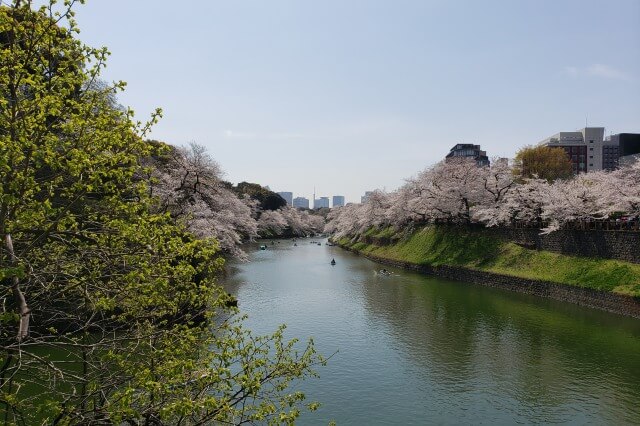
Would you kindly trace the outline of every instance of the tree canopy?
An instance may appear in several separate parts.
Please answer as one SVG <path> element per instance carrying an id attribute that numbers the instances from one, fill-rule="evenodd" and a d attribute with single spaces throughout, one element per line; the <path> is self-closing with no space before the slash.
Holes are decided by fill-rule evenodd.
<path id="1" fill-rule="evenodd" d="M 539 178 L 520 178 L 507 160 L 496 159 L 487 167 L 478 167 L 474 161 L 445 163 L 439 163 L 408 179 L 405 185 L 393 192 L 374 191 L 367 202 L 331 209 L 325 230 L 338 238 L 359 236 L 374 227 L 384 228 L 389 227 L 411 229 L 415 226 L 434 223 L 457 224 L 482 224 L 486 226 L 532 226 L 542 228 L 544 232 L 551 232 L 568 225 L 579 223 L 595 223 L 609 219 L 623 217 L 627 224 L 640 219 L 640 161 L 611 172 L 601 171 L 585 173 L 552 182 Z"/>
<path id="2" fill-rule="evenodd" d="M 527 146 L 522 148 L 516 153 L 515 162 L 515 172 L 521 176 L 527 178 L 531 178 L 535 177 L 546 180 L 550 182 L 559 179 L 565 179 L 571 177 L 573 173 L 572 165 L 570 160 L 563 148 L 542 146 Z"/>
<path id="3" fill-rule="evenodd" d="M 247 196 L 258 201 L 259 205 L 262 210 L 276 210 L 286 206 L 286 201 L 281 196 L 274 192 L 255 183 L 241 182 L 234 187 L 234 191 L 241 196 Z"/>
<path id="4" fill-rule="evenodd" d="M 226 292 L 213 281 L 223 262 L 215 237 L 199 235 L 171 214 L 171 206 L 163 210 L 151 188 L 157 181 L 152 166 L 143 160 L 163 154 L 162 146 L 144 141 L 148 131 L 162 113 L 157 109 L 147 122 L 134 122 L 132 111 L 118 106 L 115 100 L 125 83 L 104 83 L 99 79 L 109 51 L 87 47 L 74 37 L 78 30 L 73 18 L 73 0 L 32 9 L 31 1 L 16 1 L 0 8 L 0 237 L 0 410 L 5 422 L 21 424 L 180 424 L 268 422 L 289 423 L 299 415 L 304 394 L 287 390 L 291 380 L 315 374 L 312 367 L 322 362 L 311 343 L 302 345 L 284 340 L 282 328 L 270 336 L 255 336 L 242 327 L 242 320 Z"/>

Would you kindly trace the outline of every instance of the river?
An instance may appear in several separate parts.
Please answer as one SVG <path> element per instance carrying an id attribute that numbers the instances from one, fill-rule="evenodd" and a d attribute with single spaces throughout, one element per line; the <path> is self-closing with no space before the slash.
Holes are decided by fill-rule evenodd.
<path id="1" fill-rule="evenodd" d="M 299 239 L 296 247 L 290 239 L 268 244 L 267 250 L 259 250 L 257 244 L 251 247 L 250 262 L 233 265 L 224 285 L 239 301 L 240 310 L 249 315 L 247 327 L 261 334 L 273 332 L 279 324 L 287 324 L 287 337 L 314 338 L 318 351 L 327 356 L 337 351 L 326 367 L 319 367 L 320 378 L 307 380 L 297 385 L 311 399 L 323 404 L 317 412 L 303 414 L 297 423 L 303 425 L 327 424 L 330 419 L 344 425 L 571 423 L 578 424 L 640 424 L 640 321 L 566 303 L 460 282 L 455 282 L 388 267 L 393 276 L 376 274 L 383 266 L 336 247 L 312 244 L 309 239 Z"/>

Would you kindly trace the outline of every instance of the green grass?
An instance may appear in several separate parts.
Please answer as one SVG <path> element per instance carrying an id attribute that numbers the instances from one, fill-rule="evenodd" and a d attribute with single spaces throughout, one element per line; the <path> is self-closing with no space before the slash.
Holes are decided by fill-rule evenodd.
<path id="1" fill-rule="evenodd" d="M 393 226 L 383 227 L 385 228 L 371 227 L 365 232 L 361 235 L 364 236 L 378 238 L 390 238 L 396 234 L 396 231 Z"/>
<path id="2" fill-rule="evenodd" d="M 357 242 L 351 245 L 348 238 L 341 239 L 339 243 L 363 253 L 416 264 L 436 266 L 443 265 L 466 267 L 471 269 L 594 289 L 640 297 L 640 265 L 617 260 L 588 258 L 528 249 L 490 235 L 482 230 L 470 230 L 463 228 L 430 226 L 421 229 L 395 244 L 383 247 Z M 385 236 L 393 237 L 393 229 L 375 230 L 370 235 L 379 236 L 379 232 L 385 232 Z"/>

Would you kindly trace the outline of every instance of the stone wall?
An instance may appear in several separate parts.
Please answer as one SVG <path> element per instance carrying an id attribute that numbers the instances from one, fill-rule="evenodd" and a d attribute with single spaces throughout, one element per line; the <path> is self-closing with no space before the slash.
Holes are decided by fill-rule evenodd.
<path id="1" fill-rule="evenodd" d="M 467 282 L 529 294 L 563 301 L 640 319 L 640 299 L 629 296 L 543 281 L 527 279 L 457 267 L 447 266 L 440 266 L 434 267 L 414 264 L 407 262 L 390 260 L 376 256 L 366 255 L 370 259 L 380 263 L 396 266 L 401 268 L 414 270 L 418 272 L 463 282 Z"/>
<path id="2" fill-rule="evenodd" d="M 488 232 L 509 240 L 527 248 L 580 256 L 616 259 L 640 264 L 640 232 L 596 230 L 560 230 L 541 236 L 539 229 L 495 228 L 487 228 Z"/>

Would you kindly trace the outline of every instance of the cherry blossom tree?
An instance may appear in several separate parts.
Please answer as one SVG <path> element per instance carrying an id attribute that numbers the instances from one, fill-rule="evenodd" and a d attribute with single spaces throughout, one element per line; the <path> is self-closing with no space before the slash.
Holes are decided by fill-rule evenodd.
<path id="1" fill-rule="evenodd" d="M 260 216 L 257 223 L 258 227 L 258 232 L 260 236 L 277 236 L 282 234 L 285 229 L 288 225 L 287 221 L 283 215 L 280 210 L 267 210 L 261 212 Z"/>
<path id="2" fill-rule="evenodd" d="M 151 160 L 151 165 L 155 167 L 152 173 L 151 194 L 158 198 L 158 211 L 170 213 L 172 217 L 183 222 L 189 231 L 199 237 L 213 237 L 217 239 L 223 251 L 244 260 L 247 256 L 241 248 L 243 240 L 258 237 L 258 224 L 254 218 L 256 202 L 248 198 L 240 199 L 223 183 L 221 167 L 207 154 L 205 147 L 192 143 L 188 148 L 178 148 L 164 145 L 165 153 Z"/>
<path id="3" fill-rule="evenodd" d="M 307 211 L 302 211 L 292 207 L 288 206 L 279 210 L 286 222 L 287 230 L 287 234 L 293 236 L 306 236 L 321 232 L 322 232 L 325 222 L 321 216 L 311 214 Z"/>
<path id="4" fill-rule="evenodd" d="M 603 184 L 603 195 L 605 198 L 609 214 L 616 213 L 622 213 L 634 218 L 640 218 L 640 159 L 630 165 L 624 166 L 610 173 L 607 180 Z"/>
<path id="5" fill-rule="evenodd" d="M 487 226 L 534 226 L 546 233 L 565 227 L 606 220 L 612 217 L 640 218 L 640 161 L 611 172 L 602 171 L 592 172 L 554 181 L 533 177 L 524 179 L 514 172 L 512 164 L 507 159 L 494 159 L 490 167 L 478 167 L 475 162 L 462 160 L 451 162 L 441 162 L 408 179 L 405 184 L 396 191 L 388 193 L 376 190 L 366 203 L 359 205 L 355 204 L 335 209 L 328 215 L 325 230 L 340 238 L 347 236 L 354 237 L 373 227 L 393 225 L 397 228 L 430 223 L 481 223 Z"/>
<path id="6" fill-rule="evenodd" d="M 388 195 L 384 192 L 380 190 L 374 190 L 368 197 L 367 201 L 361 205 L 358 217 L 358 224 L 360 233 L 373 226 L 382 226 L 386 224 L 386 212 L 390 205 Z"/>
<path id="7" fill-rule="evenodd" d="M 513 167 L 507 158 L 493 158 L 490 167 L 482 168 L 479 173 L 483 190 L 478 204 L 474 205 L 472 216 L 474 221 L 484 223 L 490 222 L 500 215 L 500 211 L 505 203 L 505 197 L 513 190 L 516 185 L 516 177 Z"/>
<path id="8" fill-rule="evenodd" d="M 473 205 L 481 203 L 483 194 L 482 181 L 481 177 L 484 172 L 483 168 L 477 166 L 476 162 L 471 159 L 459 159 L 455 161 L 438 163 L 427 176 L 430 181 L 424 182 L 423 186 L 430 211 L 433 220 L 455 223 L 471 223 L 471 209 Z"/>
<path id="9" fill-rule="evenodd" d="M 385 213 L 385 222 L 397 228 L 404 226 L 411 223 L 426 223 L 427 219 L 425 214 L 412 203 L 420 199 L 414 191 L 415 187 L 409 182 L 404 185 L 398 190 L 388 194 L 388 207 Z"/>
<path id="10" fill-rule="evenodd" d="M 517 223 L 521 223 L 529 225 L 541 225 L 543 209 L 549 190 L 549 186 L 546 180 L 540 179 L 532 178 L 514 186 L 502 199 L 499 203 L 490 208 L 478 212 L 477 219 L 487 226 L 496 226 L 513 225 Z"/>
<path id="11" fill-rule="evenodd" d="M 360 211 L 363 207 L 359 204 L 348 204 L 348 205 L 332 209 L 327 218 L 327 223 L 324 229 L 325 232 L 330 233 L 337 239 L 348 236 L 353 237 L 359 233 L 360 226 L 358 220 L 360 215 Z"/>
<path id="12" fill-rule="evenodd" d="M 545 228 L 545 233 L 561 228 L 565 223 L 574 222 L 589 221 L 606 219 L 608 217 L 605 198 L 603 196 L 603 188 L 608 176 L 607 172 L 593 172 L 585 174 L 581 174 L 569 180 L 558 180 L 549 185 L 546 196 L 542 198 L 543 204 L 541 218 L 550 224 Z"/>
<path id="13" fill-rule="evenodd" d="M 434 209 L 436 193 L 433 183 L 434 167 L 424 170 L 415 176 L 407 179 L 405 184 L 397 191 L 389 195 L 389 201 L 390 207 L 387 215 L 390 222 L 400 226 L 405 223 L 427 223 L 435 218 L 439 214 Z"/>

